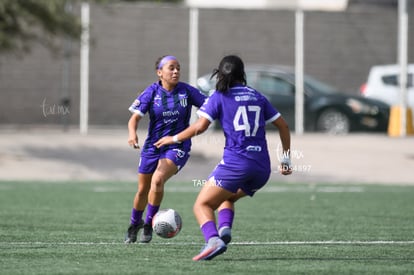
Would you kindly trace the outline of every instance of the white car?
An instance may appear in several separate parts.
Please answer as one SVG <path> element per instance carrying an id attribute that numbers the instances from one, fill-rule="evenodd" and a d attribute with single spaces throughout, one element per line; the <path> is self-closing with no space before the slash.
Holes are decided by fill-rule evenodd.
<path id="1" fill-rule="evenodd" d="M 380 100 L 390 105 L 391 106 L 400 105 L 400 93 L 399 80 L 400 66 L 396 64 L 391 64 L 389 65 L 381 65 L 373 66 L 370 71 L 368 77 L 367 82 L 361 86 L 360 91 L 363 96 Z M 412 109 L 414 109 L 414 89 L 413 85 L 414 81 L 414 64 L 409 64 L 407 68 L 408 73 L 407 82 L 407 105 Z"/>

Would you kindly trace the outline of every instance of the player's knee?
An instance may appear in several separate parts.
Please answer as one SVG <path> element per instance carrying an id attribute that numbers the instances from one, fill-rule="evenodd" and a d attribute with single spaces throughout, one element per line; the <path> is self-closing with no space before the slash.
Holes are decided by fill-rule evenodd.
<path id="1" fill-rule="evenodd" d="M 197 215 L 198 211 L 199 213 L 200 206 L 196 201 L 193 206 L 193 211 L 194 215 Z"/>
<path id="2" fill-rule="evenodd" d="M 139 188 L 137 192 L 137 196 L 140 198 L 144 198 L 148 196 L 148 193 L 150 188 L 148 187 L 146 188 Z"/>
<path id="3" fill-rule="evenodd" d="M 198 197 L 194 203 L 193 208 L 193 212 L 196 214 L 201 209 L 207 205 L 205 204 L 204 200 L 200 200 Z"/>
<path id="4" fill-rule="evenodd" d="M 151 191 L 154 192 L 163 192 L 164 188 L 165 181 L 160 178 L 157 178 L 153 179 L 153 180 L 151 184 Z"/>
<path id="5" fill-rule="evenodd" d="M 196 200 L 196 201 L 193 206 L 193 211 L 195 215 L 201 209 L 209 209 L 216 210 L 218 206 L 215 204 L 214 204 L 211 202 L 203 200 Z"/>

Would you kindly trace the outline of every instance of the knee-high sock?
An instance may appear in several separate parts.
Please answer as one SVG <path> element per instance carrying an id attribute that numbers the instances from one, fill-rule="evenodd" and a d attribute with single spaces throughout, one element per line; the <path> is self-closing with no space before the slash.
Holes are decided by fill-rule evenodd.
<path id="1" fill-rule="evenodd" d="M 147 209 L 146 218 L 145 223 L 148 224 L 152 224 L 152 220 L 154 216 L 158 211 L 160 207 L 161 206 L 154 206 L 149 203 L 148 202 Z"/>
<path id="2" fill-rule="evenodd" d="M 218 212 L 218 227 L 219 229 L 225 226 L 232 228 L 232 226 L 234 218 L 234 211 L 230 209 L 226 208 Z"/>
<path id="3" fill-rule="evenodd" d="M 215 222 L 213 221 L 208 221 L 201 226 L 201 231 L 204 237 L 206 244 L 210 238 L 213 237 L 218 237 L 218 233 Z"/>
<path id="4" fill-rule="evenodd" d="M 140 210 L 136 210 L 135 208 L 132 208 L 130 219 L 130 224 L 137 225 L 138 225 L 142 218 L 143 213 L 144 212 Z"/>

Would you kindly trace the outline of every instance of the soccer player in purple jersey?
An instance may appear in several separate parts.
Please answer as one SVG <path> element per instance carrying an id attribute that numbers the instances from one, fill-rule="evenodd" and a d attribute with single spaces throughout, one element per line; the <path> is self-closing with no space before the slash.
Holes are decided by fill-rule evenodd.
<path id="1" fill-rule="evenodd" d="M 209 260 L 226 251 L 227 245 L 231 240 L 231 229 L 234 217 L 234 203 L 239 199 L 247 195 L 252 197 L 255 192 L 264 186 L 270 177 L 271 165 L 265 134 L 265 124 L 270 123 L 278 128 L 284 152 L 280 171 L 284 176 L 292 173 L 290 161 L 290 131 L 287 124 L 280 114 L 269 102 L 266 98 L 257 91 L 247 86 L 243 62 L 238 56 L 230 55 L 222 59 L 217 70 L 211 75 L 217 77 L 216 90 L 206 101 L 198 112 L 199 119 L 187 129 L 173 136 L 164 137 L 155 143 L 158 148 L 183 142 L 205 131 L 213 120 L 218 119 L 221 123 L 226 140 L 222 159 L 210 175 L 207 182 L 201 190 L 192 209 L 199 224 L 206 243 L 200 253 L 192 259 L 196 261 L 203 260 Z M 214 210 L 218 210 L 218 229 L 215 220 Z"/>
<path id="2" fill-rule="evenodd" d="M 169 145 L 159 149 L 153 145 L 159 138 L 177 134 L 188 127 L 191 114 L 192 106 L 201 107 L 207 97 L 197 89 L 180 81 L 180 64 L 175 56 L 163 56 L 157 60 L 155 68 L 159 80 L 149 86 L 138 96 L 129 109 L 132 113 L 128 123 L 129 138 L 127 143 L 135 148 L 140 148 L 137 133 L 137 127 L 142 117 L 147 113 L 149 114 L 148 136 L 142 146 L 138 172 L 138 189 L 134 198 L 129 227 L 125 239 L 125 243 L 133 243 L 137 241 L 138 230 L 143 229 L 139 242 L 149 243 L 152 238 L 152 219 L 160 207 L 164 193 L 164 185 L 167 180 L 183 168 L 188 159 L 191 146 L 191 140 Z M 141 218 L 147 206 L 145 221 Z"/>

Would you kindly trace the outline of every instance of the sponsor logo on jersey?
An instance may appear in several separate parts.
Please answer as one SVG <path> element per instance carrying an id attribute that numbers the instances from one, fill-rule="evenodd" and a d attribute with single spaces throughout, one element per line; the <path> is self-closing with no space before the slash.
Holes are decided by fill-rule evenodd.
<path id="1" fill-rule="evenodd" d="M 257 101 L 257 98 L 255 96 L 247 95 L 243 95 L 239 96 L 236 96 L 234 97 L 235 101 L 239 102 L 242 101 Z"/>
<path id="2" fill-rule="evenodd" d="M 177 110 L 172 111 L 168 110 L 170 111 L 165 111 L 162 113 L 163 117 L 167 117 L 179 115 L 181 113 Z"/>
<path id="3" fill-rule="evenodd" d="M 245 150 L 250 151 L 260 152 L 262 151 L 262 147 L 257 145 L 256 146 L 252 145 L 249 146 L 245 148 L 247 149 Z"/>
<path id="4" fill-rule="evenodd" d="M 178 118 L 174 118 L 172 119 L 164 119 L 164 124 L 170 124 L 175 122 L 178 121 Z"/>
<path id="5" fill-rule="evenodd" d="M 134 99 L 136 100 L 132 103 L 132 107 L 135 108 L 140 106 L 141 102 L 137 99 Z"/>

